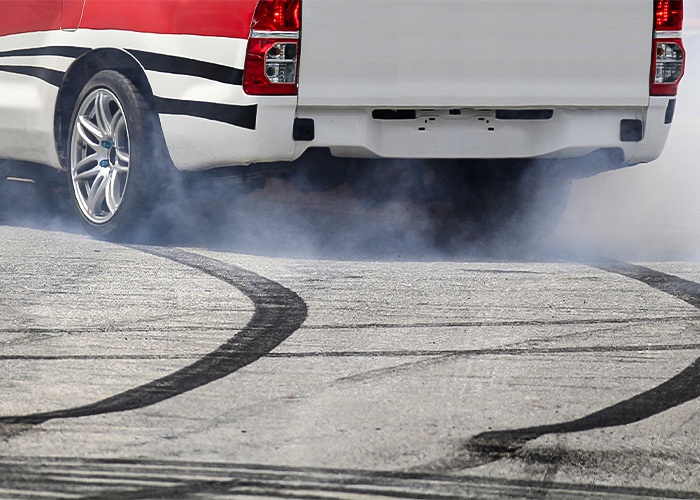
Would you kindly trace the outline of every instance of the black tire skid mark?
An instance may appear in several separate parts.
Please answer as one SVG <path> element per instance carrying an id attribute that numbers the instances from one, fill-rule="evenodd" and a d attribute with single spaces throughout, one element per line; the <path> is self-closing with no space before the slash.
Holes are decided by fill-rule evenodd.
<path id="1" fill-rule="evenodd" d="M 91 404 L 67 409 L 17 416 L 0 416 L 0 424 L 40 424 L 52 419 L 81 417 L 132 410 L 146 407 L 177 396 L 225 377 L 256 361 L 278 346 L 300 327 L 307 317 L 307 307 L 304 301 L 294 292 L 273 281 L 247 270 L 204 256 L 172 248 L 129 245 L 134 249 L 191 267 L 234 286 L 251 300 L 255 308 L 253 316 L 245 327 L 218 348 L 191 364 L 169 375 Z"/>
<path id="2" fill-rule="evenodd" d="M 432 475 L 394 471 L 278 466 L 258 464 L 148 460 L 84 459 L 54 457 L 8 458 L 0 457 L 0 493 L 3 487 L 27 493 L 27 497 L 42 491 L 42 498 L 64 498 L 69 495 L 76 498 L 100 500 L 199 498 L 215 497 L 221 500 L 235 498 L 344 499 L 373 500 L 386 499 L 445 500 L 474 499 L 529 499 L 543 497 L 554 499 L 580 500 L 589 499 L 675 498 L 680 499 L 698 498 L 697 493 L 623 486 L 590 485 L 570 483 L 553 483 L 542 489 L 540 483 L 532 480 L 514 480 L 477 476 Z"/>
<path id="3" fill-rule="evenodd" d="M 421 468 L 423 470 L 461 469 L 475 467 L 512 455 L 528 442 L 548 434 L 559 434 L 585 431 L 595 429 L 627 425 L 638 422 L 700 397 L 700 357 L 689 366 L 675 376 L 656 387 L 613 405 L 574 420 L 554 424 L 485 432 L 476 435 L 462 444 L 460 448 L 444 459 Z M 616 262 L 610 262 L 603 264 L 589 264 L 593 267 L 639 281 L 668 294 L 700 309 L 700 284 L 672 275 L 641 266 Z"/>

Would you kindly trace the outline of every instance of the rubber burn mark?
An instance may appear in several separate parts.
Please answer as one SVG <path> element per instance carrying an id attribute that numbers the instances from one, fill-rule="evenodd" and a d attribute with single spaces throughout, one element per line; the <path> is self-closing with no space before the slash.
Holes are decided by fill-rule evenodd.
<path id="1" fill-rule="evenodd" d="M 422 470 L 453 470 L 476 467 L 512 455 L 520 450 L 527 442 L 548 434 L 557 434 L 578 432 L 602 428 L 627 425 L 643 420 L 700 397 L 700 357 L 675 376 L 660 385 L 626 400 L 574 420 L 554 424 L 485 432 L 476 435 L 462 444 L 459 448 L 441 460 L 420 468 Z M 593 265 L 599 269 L 637 280 L 700 309 L 700 284 L 676 276 L 663 273 L 646 267 L 616 262 Z"/>
<path id="2" fill-rule="evenodd" d="M 68 409 L 16 416 L 0 416 L 0 424 L 40 424 L 52 419 L 81 417 L 132 410 L 146 407 L 177 396 L 225 377 L 256 361 L 278 346 L 303 324 L 307 316 L 307 307 L 304 301 L 294 292 L 273 281 L 247 270 L 210 258 L 181 250 L 162 247 L 134 246 L 128 247 L 193 268 L 234 286 L 250 299 L 254 306 L 254 313 L 247 325 L 230 339 L 215 350 L 187 366 L 167 376 L 91 404 Z"/>

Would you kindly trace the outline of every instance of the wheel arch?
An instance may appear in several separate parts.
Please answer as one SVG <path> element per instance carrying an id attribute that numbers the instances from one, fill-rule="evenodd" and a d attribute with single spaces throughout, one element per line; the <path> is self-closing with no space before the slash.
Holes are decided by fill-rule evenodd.
<path id="1" fill-rule="evenodd" d="M 112 48 L 102 48 L 93 50 L 77 58 L 65 74 L 58 92 L 54 117 L 54 137 L 57 154 L 61 165 L 64 169 L 68 169 L 67 154 L 66 149 L 70 127 L 70 123 L 76 102 L 80 93 L 89 80 L 97 73 L 104 70 L 114 70 L 128 78 L 141 93 L 156 119 L 156 124 L 162 138 L 162 131 L 151 86 L 144 69 L 134 57 L 124 50 Z"/>

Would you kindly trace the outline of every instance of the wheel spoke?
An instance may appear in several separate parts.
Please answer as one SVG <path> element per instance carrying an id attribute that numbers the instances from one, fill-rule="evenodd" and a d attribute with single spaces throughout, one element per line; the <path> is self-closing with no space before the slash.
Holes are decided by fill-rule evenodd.
<path id="1" fill-rule="evenodd" d="M 120 163 L 128 165 L 130 160 L 130 158 L 129 153 L 119 149 L 116 149 L 116 156 Z"/>
<path id="2" fill-rule="evenodd" d="M 124 125 L 124 118 L 123 113 L 120 108 L 114 115 L 110 123 L 110 128 L 112 135 L 116 136 L 119 128 Z"/>
<path id="3" fill-rule="evenodd" d="M 94 215 L 98 213 L 105 198 L 105 192 L 107 185 L 107 178 L 103 170 L 101 170 L 95 179 L 90 189 L 86 202 L 88 210 Z"/>
<path id="4" fill-rule="evenodd" d="M 97 124 L 99 128 L 102 133 L 102 137 L 106 137 L 111 135 L 111 130 L 110 121 L 107 117 L 107 110 L 105 106 L 105 98 L 106 96 L 104 92 L 98 92 L 95 99 L 95 117 Z"/>
<path id="5" fill-rule="evenodd" d="M 129 171 L 129 166 L 117 165 L 116 164 L 111 167 L 117 172 L 120 173 L 128 173 Z"/>
<path id="6" fill-rule="evenodd" d="M 117 175 L 109 175 L 106 182 L 105 200 L 108 208 L 109 212 L 113 213 L 117 210 L 118 206 L 117 199 L 119 195 L 118 190 L 119 187 L 116 181 Z"/>
<path id="7" fill-rule="evenodd" d="M 74 175 L 74 180 L 83 180 L 88 179 L 94 177 L 98 175 L 101 169 L 99 166 L 96 166 L 91 169 L 85 171 L 78 174 Z"/>
<path id="8" fill-rule="evenodd" d="M 122 114 L 119 120 L 114 122 L 113 134 L 114 146 L 116 149 L 117 158 L 121 161 L 128 163 L 129 161 L 129 142 L 128 133 L 126 127 L 126 122 Z"/>
<path id="9" fill-rule="evenodd" d="M 73 168 L 73 172 L 78 172 L 84 169 L 85 167 L 94 162 L 97 162 L 97 155 L 98 154 L 94 153 L 92 154 L 87 156 L 78 162 Z"/>
<path id="10" fill-rule="evenodd" d="M 91 148 L 96 149 L 100 147 L 99 143 L 104 137 L 98 128 L 85 117 L 84 116 L 80 116 L 76 125 L 79 133 L 82 138 Z M 88 136 L 88 133 L 92 135 L 98 141 L 96 141 Z"/>

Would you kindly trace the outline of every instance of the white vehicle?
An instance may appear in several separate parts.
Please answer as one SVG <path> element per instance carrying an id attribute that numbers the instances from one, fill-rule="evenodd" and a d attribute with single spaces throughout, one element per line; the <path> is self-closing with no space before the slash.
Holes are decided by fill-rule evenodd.
<path id="1" fill-rule="evenodd" d="M 395 171 L 410 171 L 412 187 L 403 193 L 419 202 L 447 196 L 468 230 L 485 234 L 527 226 L 529 215 L 542 210 L 552 221 L 563 209 L 572 177 L 657 159 L 664 147 L 673 117 L 677 87 L 683 73 L 685 55 L 681 39 L 683 0 L 15 0 L 4 3 L 0 29 L 0 158 L 43 165 L 65 171 L 76 210 L 88 232 L 99 238 L 127 238 L 164 198 L 170 170 L 189 172 L 217 169 L 217 174 L 199 176 L 212 185 L 257 185 L 267 177 L 305 169 L 310 188 L 327 188 L 349 180 L 359 198 L 374 201 L 388 198 L 397 187 Z"/>

